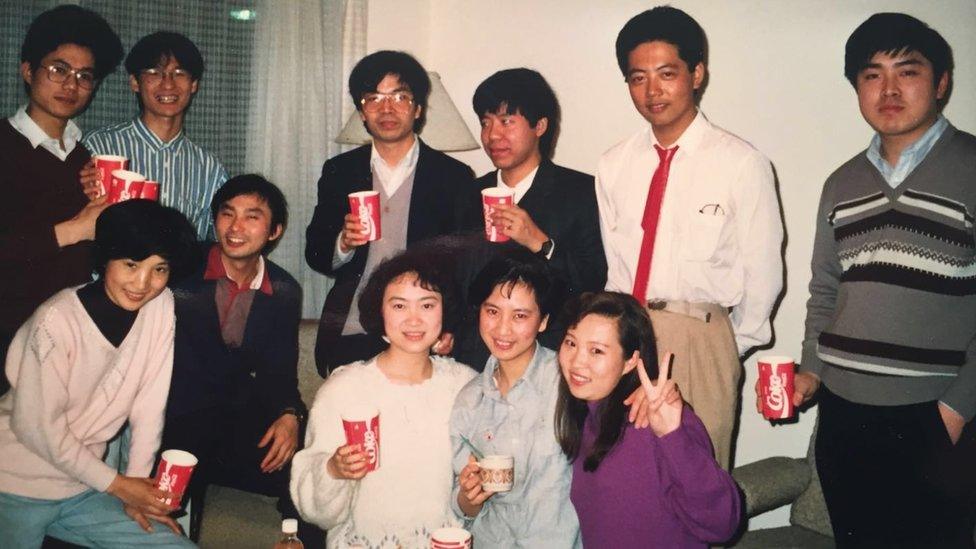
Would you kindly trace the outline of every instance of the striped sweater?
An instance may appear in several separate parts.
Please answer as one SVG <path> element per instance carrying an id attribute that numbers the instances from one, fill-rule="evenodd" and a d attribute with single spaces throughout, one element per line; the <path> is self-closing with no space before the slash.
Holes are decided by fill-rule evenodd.
<path id="1" fill-rule="evenodd" d="M 976 137 L 949 126 L 927 156 L 901 184 L 892 190 L 863 152 L 844 164 L 826 180 L 818 213 L 801 369 L 817 374 L 831 391 L 850 401 L 872 405 L 900 405 L 939 400 L 970 421 L 976 414 L 976 209 Z"/>

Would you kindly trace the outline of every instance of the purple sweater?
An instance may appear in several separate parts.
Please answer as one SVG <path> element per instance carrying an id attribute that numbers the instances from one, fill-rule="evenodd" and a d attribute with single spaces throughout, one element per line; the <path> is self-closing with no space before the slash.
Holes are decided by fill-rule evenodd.
<path id="1" fill-rule="evenodd" d="M 700 548 L 729 539 L 735 532 L 740 522 L 740 494 L 731 476 L 720 468 L 713 456 L 710 442 L 702 422 L 686 404 L 683 410 L 681 427 L 660 439 L 649 429 L 637 430 L 629 423 L 623 435 L 594 472 L 583 472 L 583 462 L 596 440 L 595 403 L 590 403 L 590 413 L 585 422 L 580 455 L 574 462 L 571 498 L 578 515 L 584 547 L 643 548 Z"/>

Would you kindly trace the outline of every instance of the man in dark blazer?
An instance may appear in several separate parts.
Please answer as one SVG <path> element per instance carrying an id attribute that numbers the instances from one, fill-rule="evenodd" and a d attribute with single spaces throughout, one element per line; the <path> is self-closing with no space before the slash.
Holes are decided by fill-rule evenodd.
<path id="1" fill-rule="evenodd" d="M 254 174 L 232 177 L 214 196 L 211 210 L 218 242 L 208 245 L 198 271 L 173 285 L 177 323 L 174 350 L 174 365 L 161 449 L 187 449 L 199 459 L 188 491 L 193 499 L 190 536 L 197 534 L 202 506 L 199 498 L 208 483 L 279 497 L 279 509 L 284 517 L 299 518 L 287 491 L 292 456 L 302 447 L 306 408 L 297 389 L 298 330 L 301 313 L 301 287 L 291 275 L 265 257 L 281 236 L 287 223 L 287 204 L 278 187 Z M 306 547 L 323 546 L 324 534 L 312 526 L 299 522 Z"/>
<path id="2" fill-rule="evenodd" d="M 325 164 L 318 185 L 318 203 L 307 231 L 305 257 L 312 268 L 336 280 L 324 303 L 316 344 L 316 363 L 321 376 L 340 365 L 369 358 L 386 347 L 378 336 L 366 334 L 359 321 L 356 302 L 360 291 L 375 267 L 383 260 L 429 239 L 476 229 L 481 221 L 478 192 L 473 183 L 473 173 L 468 166 L 428 147 L 416 135 L 423 126 L 430 81 L 425 70 L 414 58 L 404 52 L 380 51 L 363 58 L 352 70 L 349 80 L 349 91 L 373 143 L 329 159 Z M 349 212 L 348 193 L 375 189 L 380 193 L 382 238 L 369 243 L 357 215 Z M 442 354 L 451 350 L 451 337 L 445 334 L 436 347 Z"/>
<path id="3" fill-rule="evenodd" d="M 503 187 L 514 191 L 514 205 L 497 207 L 492 220 L 511 240 L 501 244 L 483 242 L 466 253 L 460 280 L 469 282 L 485 263 L 500 250 L 521 246 L 547 260 L 553 272 L 561 281 L 568 297 L 587 291 L 599 291 L 605 286 L 607 267 L 600 234 L 599 215 L 592 176 L 554 164 L 550 159 L 559 124 L 559 106 L 553 90 L 538 72 L 523 68 L 498 71 L 480 84 L 476 90 L 472 101 L 474 110 L 481 120 L 481 142 L 497 170 L 475 180 L 478 188 Z M 478 334 L 477 311 L 469 311 L 455 334 L 455 357 L 480 371 L 489 354 Z M 554 317 L 540 339 L 544 345 L 557 349 L 563 332 Z"/>

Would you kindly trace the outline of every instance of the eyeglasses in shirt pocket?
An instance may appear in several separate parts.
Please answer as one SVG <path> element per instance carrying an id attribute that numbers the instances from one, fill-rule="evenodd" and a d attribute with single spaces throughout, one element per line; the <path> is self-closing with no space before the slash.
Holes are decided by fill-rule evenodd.
<path id="1" fill-rule="evenodd" d="M 689 222 L 686 241 L 681 243 L 684 250 L 686 259 L 693 261 L 708 261 L 713 257 L 719 244 L 727 216 L 719 214 L 707 214 L 696 211 Z"/>

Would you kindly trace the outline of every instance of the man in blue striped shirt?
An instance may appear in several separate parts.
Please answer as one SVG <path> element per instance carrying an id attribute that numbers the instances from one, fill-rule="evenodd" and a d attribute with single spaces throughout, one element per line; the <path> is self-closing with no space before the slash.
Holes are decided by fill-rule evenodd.
<path id="1" fill-rule="evenodd" d="M 194 226 L 200 239 L 211 238 L 212 224 L 209 206 L 215 191 L 227 180 L 227 174 L 217 157 L 191 141 L 183 131 L 184 118 L 204 72 L 204 61 L 197 46 L 185 36 L 171 32 L 156 32 L 141 39 L 133 47 L 125 61 L 130 87 L 139 99 L 140 115 L 131 121 L 95 130 L 82 140 L 93 155 L 103 154 L 124 156 L 129 159 L 129 169 L 160 183 L 160 199 L 163 204 L 177 209 L 186 215 Z M 89 164 L 82 172 L 82 183 L 89 189 L 97 185 L 95 169 Z"/>

